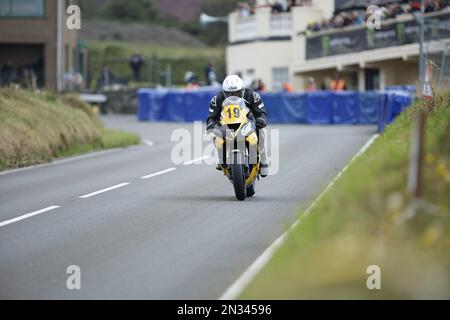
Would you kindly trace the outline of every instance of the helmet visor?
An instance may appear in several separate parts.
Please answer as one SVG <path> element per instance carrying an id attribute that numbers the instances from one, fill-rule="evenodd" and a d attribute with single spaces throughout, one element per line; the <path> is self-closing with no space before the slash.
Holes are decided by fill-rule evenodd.
<path id="1" fill-rule="evenodd" d="M 225 98 L 232 97 L 236 97 L 243 98 L 244 96 L 244 89 L 236 91 L 229 92 L 225 91 L 223 91 Z"/>

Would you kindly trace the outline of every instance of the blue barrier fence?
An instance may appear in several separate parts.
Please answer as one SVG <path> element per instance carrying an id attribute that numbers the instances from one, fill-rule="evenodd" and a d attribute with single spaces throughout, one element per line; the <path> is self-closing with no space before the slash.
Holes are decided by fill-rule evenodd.
<path id="1" fill-rule="evenodd" d="M 417 91 L 417 86 L 413 85 L 401 85 L 399 86 L 386 86 L 385 89 L 387 91 L 397 91 L 408 92 L 412 95 L 415 95 Z"/>
<path id="2" fill-rule="evenodd" d="M 397 115 L 407 108 L 412 103 L 413 97 L 408 91 L 364 92 L 356 92 L 352 91 L 339 93 L 326 91 L 319 91 L 312 93 L 267 93 L 262 95 L 267 110 L 269 122 L 281 124 L 319 124 L 323 125 L 336 124 L 367 124 L 378 125 L 380 132 L 384 130 L 385 126 L 393 121 Z M 138 120 L 143 121 L 159 121 L 182 122 L 205 121 L 208 115 L 208 106 L 213 96 L 217 93 L 217 89 L 207 89 L 192 91 L 180 90 L 138 89 Z"/>

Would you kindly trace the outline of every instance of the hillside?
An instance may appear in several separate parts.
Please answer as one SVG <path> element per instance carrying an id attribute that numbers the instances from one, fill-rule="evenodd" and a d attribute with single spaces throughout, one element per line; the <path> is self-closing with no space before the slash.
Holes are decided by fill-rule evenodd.
<path id="1" fill-rule="evenodd" d="M 154 44 L 165 45 L 192 46 L 201 47 L 205 46 L 204 43 L 191 35 L 178 29 L 165 27 L 160 25 L 152 25 L 140 23 L 123 23 L 115 21 L 88 20 L 84 22 L 84 27 L 80 33 L 81 39 L 88 41 L 105 41 L 109 40 L 113 41 L 142 42 L 146 42 Z"/>
<path id="2" fill-rule="evenodd" d="M 47 92 L 36 93 L 28 91 L 9 89 L 0 89 L 0 171 L 14 168 L 23 167 L 48 162 L 56 158 L 97 150 L 121 147 L 139 143 L 139 137 L 134 134 L 106 129 L 92 110 L 75 96 L 58 96 Z"/>
<path id="3" fill-rule="evenodd" d="M 156 38 L 157 43 L 172 43 L 176 45 L 184 45 L 193 41 L 188 40 L 188 35 L 210 46 L 224 46 L 227 42 L 227 25 L 223 23 L 210 24 L 206 28 L 199 23 L 199 13 L 204 12 L 212 16 L 225 16 L 230 12 L 235 9 L 239 0 L 135 0 L 131 1 L 125 0 L 79 0 L 85 21 L 106 21 L 148 24 L 149 25 L 156 25 L 169 29 L 154 29 L 153 35 L 149 37 L 143 36 L 141 41 L 154 41 L 155 34 L 159 34 Z M 124 32 L 115 28 L 105 36 L 105 30 L 98 30 L 88 23 L 83 29 L 87 31 L 86 37 L 90 40 L 102 40 L 94 35 L 99 34 L 107 40 L 120 40 L 129 39 L 139 32 Z M 179 33 L 174 41 L 160 41 L 173 37 L 174 31 L 171 29 L 177 29 Z M 151 31 L 144 31 L 145 35 Z M 249 0 L 249 4 L 254 2 Z"/>
<path id="4" fill-rule="evenodd" d="M 161 16 L 168 17 L 174 16 L 179 20 L 183 22 L 195 21 L 198 17 L 201 12 L 202 6 L 202 0 L 173 0 L 169 1 L 165 0 L 154 0 L 155 7 L 157 8 Z"/>
<path id="5" fill-rule="evenodd" d="M 179 20 L 183 22 L 190 22 L 196 20 L 201 10 L 203 0 L 150 0 L 151 4 L 158 12 L 160 16 L 165 17 L 175 17 Z M 101 11 L 108 7 L 114 0 L 81 0 L 81 4 L 85 6 L 89 10 L 88 15 L 90 18 L 93 11 Z"/>

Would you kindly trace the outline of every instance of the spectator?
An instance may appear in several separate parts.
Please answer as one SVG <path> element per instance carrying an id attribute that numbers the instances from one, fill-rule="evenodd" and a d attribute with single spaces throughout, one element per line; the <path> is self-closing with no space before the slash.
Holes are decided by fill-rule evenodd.
<path id="1" fill-rule="evenodd" d="M 408 4 L 405 4 L 401 6 L 403 11 L 405 12 L 403 13 L 411 13 L 412 11 L 411 4 L 407 3 Z"/>
<path id="2" fill-rule="evenodd" d="M 346 83 L 339 72 L 336 72 L 335 75 L 334 79 L 331 82 L 330 86 L 330 90 L 335 91 L 345 91 L 346 89 Z"/>
<path id="3" fill-rule="evenodd" d="M 242 17 L 247 17 L 251 15 L 252 14 L 252 10 L 248 3 L 244 2 L 239 2 L 238 4 L 238 8 L 239 16 Z"/>
<path id="4" fill-rule="evenodd" d="M 290 0 L 288 6 L 288 11 L 290 12 L 293 6 L 294 7 L 298 5 L 296 0 Z"/>
<path id="5" fill-rule="evenodd" d="M 257 86 L 256 91 L 259 92 L 266 92 L 266 86 L 263 81 L 262 79 L 259 79 L 257 83 Z"/>
<path id="6" fill-rule="evenodd" d="M 290 0 L 288 6 L 287 11 L 291 11 L 292 7 L 299 6 L 312 6 L 312 0 Z"/>
<path id="7" fill-rule="evenodd" d="M 14 68 L 12 63 L 9 59 L 8 62 L 2 67 L 1 72 L 1 85 L 4 86 L 8 86 L 13 82 L 14 78 Z"/>
<path id="8" fill-rule="evenodd" d="M 187 71 L 185 75 L 184 78 L 185 83 L 187 83 L 191 82 L 194 78 L 195 77 L 196 77 L 194 73 L 191 71 Z"/>
<path id="9" fill-rule="evenodd" d="M 37 87 L 41 87 L 44 86 L 44 61 L 42 57 L 40 57 L 37 61 L 30 66 L 34 71 L 36 76 L 37 82 Z"/>
<path id="10" fill-rule="evenodd" d="M 216 72 L 214 66 L 212 62 L 209 62 L 205 69 L 205 77 L 207 85 L 210 86 L 217 83 L 217 79 Z"/>
<path id="11" fill-rule="evenodd" d="M 131 57 L 130 62 L 130 66 L 133 72 L 133 76 L 135 81 L 141 81 L 141 69 L 143 65 L 144 62 L 142 57 L 138 54 L 135 54 Z"/>
<path id="12" fill-rule="evenodd" d="M 111 69 L 110 68 L 107 64 L 104 64 L 102 68 L 98 82 L 98 89 L 100 90 L 104 90 L 105 88 L 114 84 L 115 78 L 115 77 Z"/>
<path id="13" fill-rule="evenodd" d="M 353 21 L 350 14 L 346 13 L 345 12 L 342 16 L 343 20 L 343 27 L 345 27 L 353 25 Z"/>
<path id="14" fill-rule="evenodd" d="M 322 22 L 320 28 L 322 30 L 327 30 L 332 28 L 332 27 L 329 20 L 324 18 L 323 20 L 322 18 Z"/>
<path id="15" fill-rule="evenodd" d="M 394 13 L 394 15 L 395 17 L 400 15 L 405 14 L 405 10 L 403 8 L 400 4 L 393 4 L 393 9 L 392 9 Z"/>
<path id="16" fill-rule="evenodd" d="M 273 15 L 274 14 L 282 13 L 283 11 L 283 7 L 280 2 L 276 0 L 272 5 L 271 7 Z"/>
<path id="17" fill-rule="evenodd" d="M 354 25 L 363 25 L 370 15 L 366 10 L 361 10 L 359 11 L 355 10 L 350 13 L 345 11 L 336 14 L 330 19 L 325 19 L 320 22 L 314 22 L 308 23 L 307 30 L 307 34 L 324 30 L 341 28 Z M 381 6 L 378 12 L 382 19 L 393 19 L 400 15 L 418 12 L 421 10 L 421 2 L 418 0 L 404 0 L 402 4 L 397 3 L 393 3 Z M 449 0 L 427 0 L 425 3 L 425 10 L 427 13 L 431 12 L 435 12 L 443 10 L 448 10 L 449 6 Z"/>
<path id="18" fill-rule="evenodd" d="M 364 20 L 360 14 L 356 11 L 353 11 L 351 16 L 352 24 L 355 25 L 362 25 L 364 24 Z"/>
<path id="19" fill-rule="evenodd" d="M 201 87 L 200 86 L 198 82 L 190 82 L 192 83 L 188 83 L 187 87 L 186 85 L 186 90 L 191 91 L 197 90 Z"/>
<path id="20" fill-rule="evenodd" d="M 186 87 L 187 90 L 195 90 L 199 88 L 200 87 L 198 79 L 196 74 L 191 71 L 188 71 L 185 75 L 184 79 L 187 84 Z"/>
<path id="21" fill-rule="evenodd" d="M 292 84 L 287 81 L 283 84 L 283 88 L 284 92 L 288 93 L 292 93 L 294 92 L 294 88 Z"/>
<path id="22" fill-rule="evenodd" d="M 309 77 L 307 81 L 306 91 L 309 92 L 313 92 L 317 90 L 315 81 L 313 77 Z"/>
<path id="23" fill-rule="evenodd" d="M 30 65 L 23 64 L 25 65 L 20 65 L 18 68 L 18 73 L 17 71 L 18 78 L 17 80 L 21 88 L 32 89 L 36 89 L 36 77 L 35 73 L 33 69 L 28 66 Z"/>
<path id="24" fill-rule="evenodd" d="M 411 4 L 411 10 L 414 12 L 420 12 L 421 10 L 421 5 L 420 1 L 416 0 L 414 0 Z"/>
<path id="25" fill-rule="evenodd" d="M 344 19 L 342 15 L 339 15 L 334 18 L 334 28 L 343 28 L 344 26 Z"/>

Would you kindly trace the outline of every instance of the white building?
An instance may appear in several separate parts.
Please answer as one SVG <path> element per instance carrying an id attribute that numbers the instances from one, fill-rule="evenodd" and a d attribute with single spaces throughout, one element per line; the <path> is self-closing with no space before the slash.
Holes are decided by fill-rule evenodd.
<path id="1" fill-rule="evenodd" d="M 228 73 L 240 73 L 248 85 L 255 79 L 262 79 L 269 89 L 275 91 L 281 89 L 285 81 L 292 83 L 297 90 L 304 90 L 307 77 L 313 77 L 319 89 L 322 84 L 327 88 L 328 81 L 338 71 L 343 75 L 349 89 L 383 89 L 387 86 L 412 85 L 417 84 L 419 64 L 418 26 L 411 14 L 406 14 L 390 20 L 383 21 L 382 30 L 369 30 L 365 25 L 355 26 L 312 33 L 305 32 L 308 24 L 333 16 L 335 0 L 311 0 L 311 6 L 294 6 L 289 13 L 271 14 L 271 8 L 265 7 L 257 8 L 254 15 L 242 16 L 237 11 L 229 14 L 229 43 L 227 50 Z M 426 49 L 431 53 L 441 52 L 446 48 L 450 48 L 450 10 L 427 14 L 428 20 L 433 27 L 429 29 L 426 38 L 438 40 L 429 42 Z M 257 2 L 265 4 L 265 0 Z"/>

